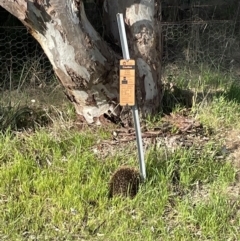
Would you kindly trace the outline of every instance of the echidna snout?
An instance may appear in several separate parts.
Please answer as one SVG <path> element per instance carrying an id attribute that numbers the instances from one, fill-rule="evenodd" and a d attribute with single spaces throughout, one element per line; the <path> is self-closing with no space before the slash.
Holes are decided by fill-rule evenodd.
<path id="1" fill-rule="evenodd" d="M 141 177 L 139 171 L 131 167 L 125 166 L 123 166 L 118 169 L 111 177 L 109 185 L 110 190 L 109 191 L 109 196 L 110 198 L 117 195 L 134 197 L 137 194 L 141 180 Z"/>

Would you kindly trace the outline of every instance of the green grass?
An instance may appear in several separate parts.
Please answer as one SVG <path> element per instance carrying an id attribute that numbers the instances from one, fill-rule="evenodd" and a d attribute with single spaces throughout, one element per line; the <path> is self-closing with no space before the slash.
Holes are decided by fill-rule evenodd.
<path id="1" fill-rule="evenodd" d="M 231 127 L 235 128 L 239 128 L 240 126 L 239 120 L 240 116 L 240 110 L 239 106 L 240 100 L 240 86 L 236 84 L 232 84 L 230 83 L 228 88 L 220 94 L 216 94 L 218 95 L 212 97 L 210 104 L 205 105 L 204 108 L 201 108 L 198 110 L 200 114 L 199 115 L 199 119 L 200 119 L 209 126 L 211 126 L 217 128 L 222 128 L 220 127 L 227 128 Z"/>
<path id="2" fill-rule="evenodd" d="M 108 183 L 111 173 L 128 160 L 118 155 L 114 157 L 103 160 L 92 152 L 91 148 L 102 131 L 101 129 L 95 134 L 90 132 L 82 133 L 66 130 L 56 136 L 43 129 L 35 133 L 20 138 L 9 133 L 1 135 L 0 142 L 1 163 L 0 172 L 0 198 L 1 229 L 0 234 L 1 240 L 27 240 L 35 237 L 41 240 L 99 240 L 126 240 L 126 236 L 131 240 L 191 240 L 198 239 L 223 240 L 227 237 L 234 237 L 234 231 L 229 223 L 233 219 L 238 223 L 240 219 L 235 214 L 235 209 L 231 206 L 228 198 L 223 192 L 224 188 L 234 181 L 235 170 L 228 162 L 216 160 L 210 153 L 211 148 L 207 145 L 199 157 L 194 148 L 188 151 L 180 149 L 174 153 L 166 156 L 163 149 L 155 150 L 149 150 L 147 154 L 147 167 L 148 179 L 134 199 L 126 199 L 116 198 L 108 200 Z M 207 198 L 192 200 L 199 183 L 208 187 Z M 130 160 L 130 165 L 137 165 L 136 160 Z"/>
<path id="3" fill-rule="evenodd" d="M 188 149 L 179 147 L 173 152 L 164 147 L 150 147 L 145 154 L 146 159 L 147 179 L 134 199 L 117 197 L 108 200 L 108 183 L 111 175 L 122 163 L 137 167 L 136 150 L 128 145 L 121 148 L 117 145 L 113 149 L 114 153 L 105 157 L 93 151 L 95 145 L 106 139 L 111 139 L 111 129 L 106 127 L 92 128 L 87 128 L 80 131 L 69 124 L 60 110 L 56 109 L 58 119 L 50 126 L 38 128 L 33 132 L 16 132 L 8 129 L 0 135 L 0 240 L 102 240 L 106 241 L 137 240 L 190 240 L 214 240 L 218 241 L 235 240 L 240 240 L 239 228 L 240 224 L 240 199 L 227 191 L 229 187 L 239 186 L 236 176 L 238 171 L 228 159 L 227 154 L 218 159 L 224 140 L 218 138 L 218 131 L 231 128 L 238 132 L 240 127 L 238 123 L 240 115 L 238 86 L 229 86 L 220 95 L 216 95 L 204 105 L 196 104 L 191 113 L 206 126 L 213 129 L 213 137 L 199 151 L 198 144 Z M 149 126 L 153 126 L 161 120 L 161 116 L 147 120 Z M 72 111 L 68 110 L 72 116 Z"/>

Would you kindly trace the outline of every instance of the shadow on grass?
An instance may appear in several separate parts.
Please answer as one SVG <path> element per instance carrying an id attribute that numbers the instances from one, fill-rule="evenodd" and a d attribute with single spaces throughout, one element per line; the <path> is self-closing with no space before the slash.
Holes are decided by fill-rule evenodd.
<path id="1" fill-rule="evenodd" d="M 198 104 L 202 102 L 211 102 L 213 99 L 223 97 L 227 100 L 229 101 L 233 101 L 237 103 L 240 103 L 240 84 L 235 81 L 229 86 L 224 90 L 209 88 L 206 87 L 203 91 L 199 91 L 194 93 L 192 90 L 187 89 L 183 89 L 178 86 L 174 84 L 168 83 L 164 84 L 164 90 L 162 102 L 162 110 L 164 114 L 170 114 L 176 107 L 185 108 L 190 108 L 195 105 L 193 104 Z"/>
<path id="2" fill-rule="evenodd" d="M 229 88 L 224 94 L 224 96 L 227 100 L 236 102 L 240 104 L 240 85 L 236 83 L 233 83 Z"/>
<path id="3" fill-rule="evenodd" d="M 4 132 L 7 130 L 18 131 L 30 129 L 34 129 L 33 130 L 37 127 L 44 126 L 48 125 L 52 123 L 52 121 L 44 110 L 40 109 L 41 108 L 36 109 L 25 106 L 14 106 L 16 107 L 8 106 L 0 106 L 0 131 Z"/>
<path id="4" fill-rule="evenodd" d="M 225 90 L 218 90 L 210 91 L 206 94 L 205 94 L 202 92 L 198 92 L 196 96 L 196 103 L 199 103 L 203 101 L 210 101 L 214 99 L 214 98 L 218 98 L 222 96 L 227 100 L 229 101 L 233 101 L 237 103 L 240 103 L 240 85 L 235 83 L 233 83 Z"/>
<path id="5" fill-rule="evenodd" d="M 186 89 L 182 89 L 176 86 L 172 86 L 170 89 L 165 87 L 165 89 L 162 101 L 162 109 L 163 113 L 168 115 L 173 112 L 176 108 L 183 108 L 190 109 L 196 104 L 198 104 L 204 102 L 210 102 L 215 98 L 217 98 L 224 95 L 225 92 L 222 90 L 212 90 L 194 93 L 193 91 Z"/>

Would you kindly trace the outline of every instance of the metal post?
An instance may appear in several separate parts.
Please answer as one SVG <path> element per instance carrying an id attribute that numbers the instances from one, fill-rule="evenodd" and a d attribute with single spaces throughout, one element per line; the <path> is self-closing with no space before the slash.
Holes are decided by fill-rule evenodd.
<path id="1" fill-rule="evenodd" d="M 138 151 L 139 162 L 141 175 L 144 181 L 146 178 L 146 169 L 145 165 L 143 147 L 142 138 L 140 126 L 138 111 L 137 105 L 135 104 L 132 108 L 133 113 L 134 121 L 136 136 Z M 130 59 L 129 51 L 128 46 L 126 35 L 125 27 L 123 18 L 123 14 L 118 13 L 117 15 L 117 19 L 119 32 L 121 43 L 122 50 L 123 54 L 123 58 L 127 60 Z"/>

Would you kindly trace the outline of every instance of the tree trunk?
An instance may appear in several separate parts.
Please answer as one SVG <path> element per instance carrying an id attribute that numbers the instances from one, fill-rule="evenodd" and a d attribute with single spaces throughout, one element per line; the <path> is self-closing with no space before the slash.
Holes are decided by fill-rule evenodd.
<path id="1" fill-rule="evenodd" d="M 113 1 L 111 0 L 106 0 L 104 11 L 104 17 L 107 34 L 111 35 L 116 43 L 120 43 L 116 19 L 116 15 L 119 11 L 124 13 L 131 59 L 132 58 L 136 60 L 137 70 L 137 98 L 138 106 L 140 106 L 143 115 L 154 114 L 159 108 L 161 100 L 161 50 L 160 52 L 161 45 L 160 41 L 161 39 L 160 16 L 160 1 L 146 0 L 130 0 L 126 1 L 118 0 Z"/>
<path id="2" fill-rule="evenodd" d="M 109 47 L 110 45 L 105 42 L 92 26 L 86 17 L 82 0 L 7 0 L 0 0 L 0 5 L 16 17 L 24 24 L 35 39 L 39 42 L 50 61 L 57 76 L 65 88 L 67 96 L 74 103 L 77 113 L 81 116 L 89 123 L 100 123 L 99 118 L 105 114 L 117 116 L 123 119 L 125 111 L 118 105 L 119 99 L 118 66 L 121 55 Z M 156 113 L 161 103 L 161 85 L 160 78 L 161 68 L 160 59 L 161 55 L 160 50 L 160 36 L 159 1 L 149 0 L 106 0 L 103 4 L 103 17 L 105 25 L 105 36 L 110 37 L 119 46 L 119 37 L 116 19 L 116 13 L 120 12 L 124 13 L 125 20 L 131 57 L 136 60 L 137 70 L 137 86 L 136 90 L 137 102 L 141 112 L 143 115 Z"/>

